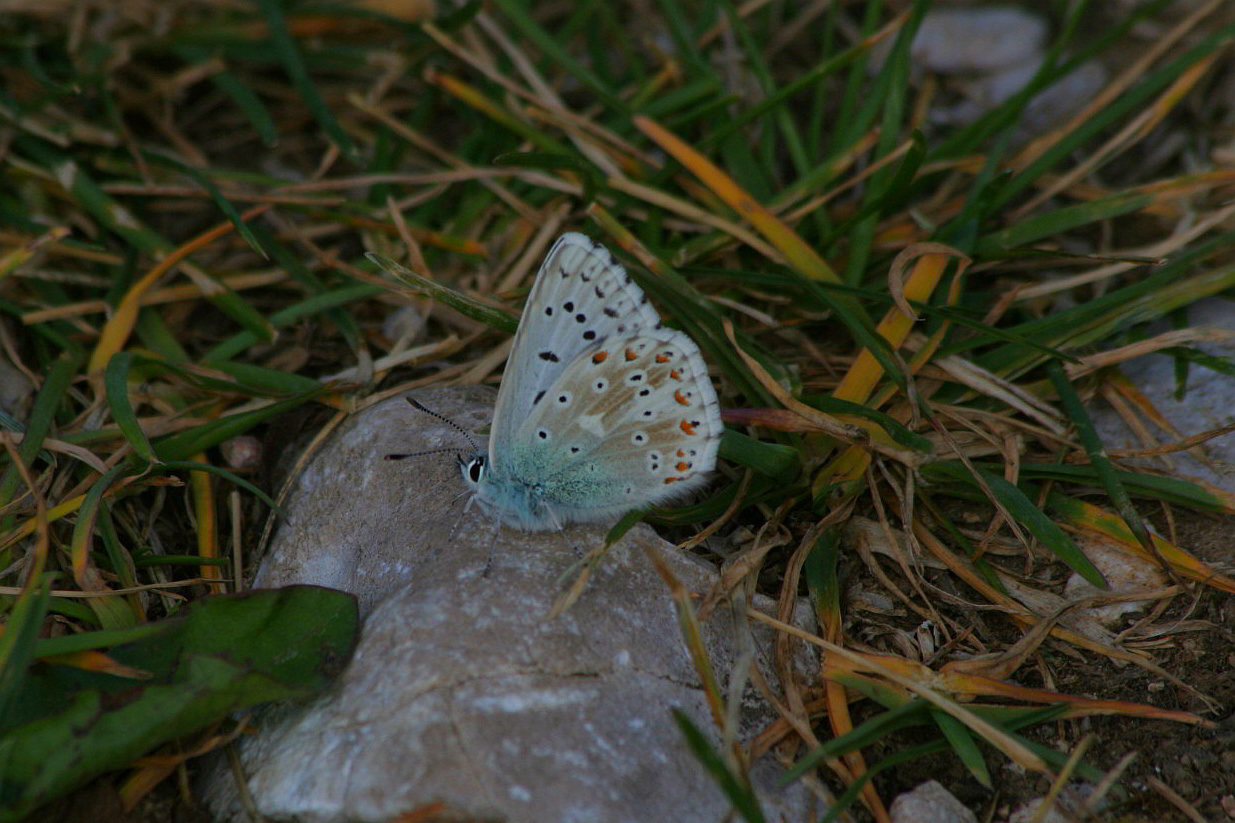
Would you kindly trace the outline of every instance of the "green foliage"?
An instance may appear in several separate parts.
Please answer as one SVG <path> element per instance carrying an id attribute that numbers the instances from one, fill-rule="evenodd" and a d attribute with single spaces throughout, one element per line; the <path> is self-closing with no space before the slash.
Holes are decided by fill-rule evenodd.
<path id="1" fill-rule="evenodd" d="M 9 699 L 0 732 L 0 821 L 18 821 L 36 807 L 103 772 L 122 767 L 161 744 L 204 728 L 239 711 L 277 700 L 306 699 L 324 688 L 348 660 L 357 638 L 359 622 L 355 597 L 319 587 L 295 586 L 282 589 L 210 598 L 189 605 L 183 615 L 126 629 L 81 634 L 29 643 L 33 657 L 46 658 L 104 649 L 113 663 L 132 669 L 128 675 L 82 669 L 51 660 L 11 669 L 20 675 L 18 685 L 4 684 Z"/>

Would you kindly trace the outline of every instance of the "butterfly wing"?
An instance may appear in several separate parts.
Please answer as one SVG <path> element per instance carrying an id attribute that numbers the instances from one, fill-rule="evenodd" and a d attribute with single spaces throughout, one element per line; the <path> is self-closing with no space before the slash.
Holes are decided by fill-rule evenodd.
<path id="1" fill-rule="evenodd" d="M 516 432 L 532 412 L 537 402 L 581 353 L 615 335 L 624 336 L 660 325 L 660 319 L 641 290 L 607 249 L 579 233 L 564 234 L 552 247 L 540 269 L 520 321 L 497 398 L 489 447 L 489 465 L 503 471 Z"/>
<path id="2" fill-rule="evenodd" d="M 716 395 L 698 348 L 686 334 L 663 328 L 650 328 L 631 336 L 618 334 L 579 353 L 533 405 L 512 439 L 510 474 L 529 487 L 537 488 L 549 519 L 558 523 L 599 521 L 647 505 L 666 502 L 702 484 L 713 469 L 723 428 Z"/>

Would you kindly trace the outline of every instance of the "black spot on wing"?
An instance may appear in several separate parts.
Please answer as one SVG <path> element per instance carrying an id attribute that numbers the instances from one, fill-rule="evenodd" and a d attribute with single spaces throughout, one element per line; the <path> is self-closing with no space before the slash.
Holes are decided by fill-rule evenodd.
<path id="1" fill-rule="evenodd" d="M 556 363 L 560 361 L 559 356 L 554 352 L 546 350 L 539 353 L 538 357 L 543 360 Z"/>

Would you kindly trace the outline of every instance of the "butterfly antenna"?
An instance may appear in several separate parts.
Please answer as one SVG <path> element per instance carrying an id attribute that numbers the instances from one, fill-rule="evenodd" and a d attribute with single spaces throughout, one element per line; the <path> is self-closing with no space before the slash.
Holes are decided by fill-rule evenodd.
<path id="1" fill-rule="evenodd" d="M 479 446 L 467 430 L 454 421 L 428 408 L 409 396 L 404 396 L 408 403 L 418 410 L 450 426 L 462 435 L 468 442 L 474 451 L 480 451 Z"/>
<path id="2" fill-rule="evenodd" d="M 471 454 L 473 450 L 456 447 L 447 447 L 445 448 L 438 448 L 409 453 L 403 453 L 387 454 L 384 459 L 389 460 L 399 460 L 443 453 L 466 454 Z"/>

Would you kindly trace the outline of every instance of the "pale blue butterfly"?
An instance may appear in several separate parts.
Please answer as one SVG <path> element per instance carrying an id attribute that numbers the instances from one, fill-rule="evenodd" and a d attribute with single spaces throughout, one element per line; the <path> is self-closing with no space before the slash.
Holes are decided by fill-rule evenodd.
<path id="1" fill-rule="evenodd" d="M 674 500 L 704 483 L 715 465 L 722 426 L 716 395 L 697 345 L 685 333 L 666 328 L 644 294 L 608 250 L 579 233 L 566 233 L 554 244 L 542 265 L 520 321 L 498 396 L 487 450 L 459 460 L 463 476 L 481 508 L 504 523 L 527 530 L 560 529 L 568 523 L 612 520 L 631 510 Z"/>

